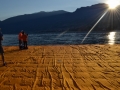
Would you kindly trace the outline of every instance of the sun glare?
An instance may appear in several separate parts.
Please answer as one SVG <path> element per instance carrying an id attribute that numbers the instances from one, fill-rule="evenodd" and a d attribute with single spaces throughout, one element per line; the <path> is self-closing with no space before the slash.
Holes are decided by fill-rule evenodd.
<path id="1" fill-rule="evenodd" d="M 114 9 L 120 4 L 120 0 L 108 0 L 107 3 L 108 4 L 110 9 Z"/>

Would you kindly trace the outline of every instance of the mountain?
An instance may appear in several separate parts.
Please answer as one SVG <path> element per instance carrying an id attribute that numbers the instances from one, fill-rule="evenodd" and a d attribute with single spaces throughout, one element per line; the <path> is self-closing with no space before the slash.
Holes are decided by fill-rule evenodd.
<path id="1" fill-rule="evenodd" d="M 45 12 L 43 11 L 31 14 L 26 14 L 13 17 L 9 18 L 5 20 L 4 21 L 4 22 L 11 23 L 18 22 L 22 21 L 35 19 L 39 18 L 43 18 L 44 17 L 57 15 L 67 13 L 66 11 L 61 10 L 57 11 Z"/>
<path id="2" fill-rule="evenodd" d="M 57 32 L 62 32 L 68 30 L 66 31 L 72 32 L 76 32 L 87 31 L 91 29 L 94 25 L 108 9 L 108 5 L 102 3 L 100 4 L 96 4 L 91 6 L 83 7 L 76 9 L 76 11 L 72 12 L 68 12 L 61 10 L 60 11 L 44 12 L 44 11 L 36 13 L 31 14 L 27 14 L 13 17 L 7 19 L 1 22 L 0 21 L 0 26 L 2 29 L 4 34 L 5 33 L 11 34 L 14 33 L 18 33 L 22 30 L 23 30 L 28 33 L 40 33 Z M 111 12 L 114 16 L 115 12 L 111 10 L 109 10 L 102 19 L 97 25 L 94 30 L 97 31 L 102 31 L 103 29 L 107 31 L 109 31 L 113 29 L 113 28 L 118 29 L 120 28 L 119 24 L 119 20 L 115 17 L 113 21 L 113 18 L 111 21 Z M 114 24 L 113 26 L 113 22 L 114 20 Z"/>

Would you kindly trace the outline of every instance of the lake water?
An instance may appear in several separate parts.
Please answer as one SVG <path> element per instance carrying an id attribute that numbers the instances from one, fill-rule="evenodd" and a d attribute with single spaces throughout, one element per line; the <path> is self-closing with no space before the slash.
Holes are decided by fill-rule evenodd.
<path id="1" fill-rule="evenodd" d="M 82 41 L 86 34 L 87 33 L 50 33 L 46 34 L 29 34 L 28 37 L 28 45 L 67 45 L 71 44 L 72 45 L 76 45 L 81 44 Z M 107 33 L 91 33 L 87 36 L 82 44 L 120 44 L 120 32 L 111 32 Z M 2 41 L 2 45 L 5 46 L 10 46 L 14 45 L 14 46 L 18 45 L 18 35 L 16 34 L 4 34 L 4 40 Z"/>

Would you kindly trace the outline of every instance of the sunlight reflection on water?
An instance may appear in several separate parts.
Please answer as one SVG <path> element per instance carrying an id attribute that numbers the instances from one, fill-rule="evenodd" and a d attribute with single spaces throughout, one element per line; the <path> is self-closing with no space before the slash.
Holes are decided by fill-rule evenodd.
<path id="1" fill-rule="evenodd" d="M 116 43 L 115 42 L 116 32 L 110 32 L 108 36 L 108 40 L 109 38 L 108 43 L 108 44 L 112 45 Z"/>

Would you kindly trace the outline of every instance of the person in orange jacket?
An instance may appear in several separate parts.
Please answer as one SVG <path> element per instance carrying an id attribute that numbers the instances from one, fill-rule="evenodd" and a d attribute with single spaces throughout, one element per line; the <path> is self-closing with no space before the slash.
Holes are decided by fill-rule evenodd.
<path id="1" fill-rule="evenodd" d="M 24 49 L 28 49 L 27 43 L 28 35 L 28 34 L 23 33 L 23 41 Z"/>
<path id="2" fill-rule="evenodd" d="M 22 49 L 22 47 L 23 35 L 24 31 L 23 30 L 19 33 L 18 37 L 19 41 L 19 49 Z"/>

